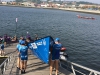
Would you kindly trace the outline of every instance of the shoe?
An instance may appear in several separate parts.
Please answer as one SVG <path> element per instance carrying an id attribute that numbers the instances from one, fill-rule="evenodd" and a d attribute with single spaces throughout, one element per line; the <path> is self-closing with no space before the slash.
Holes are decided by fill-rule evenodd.
<path id="1" fill-rule="evenodd" d="M 25 71 L 24 69 L 24 73 L 27 73 Z"/>
<path id="2" fill-rule="evenodd" d="M 21 74 L 24 74 L 23 70 L 21 70 Z"/>
<path id="3" fill-rule="evenodd" d="M 21 70 L 19 69 L 21 68 L 17 67 L 18 70 Z"/>

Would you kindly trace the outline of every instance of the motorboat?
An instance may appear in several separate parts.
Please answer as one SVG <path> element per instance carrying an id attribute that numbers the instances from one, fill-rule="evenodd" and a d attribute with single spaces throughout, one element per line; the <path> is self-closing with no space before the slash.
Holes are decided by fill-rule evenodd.
<path id="1" fill-rule="evenodd" d="M 78 18 L 89 19 L 95 20 L 94 19 L 96 18 L 92 17 L 88 17 L 77 15 Z"/>

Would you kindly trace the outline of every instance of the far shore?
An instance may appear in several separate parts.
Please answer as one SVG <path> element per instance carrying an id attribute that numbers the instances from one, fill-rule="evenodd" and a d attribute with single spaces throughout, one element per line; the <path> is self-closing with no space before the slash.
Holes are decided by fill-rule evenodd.
<path id="1" fill-rule="evenodd" d="M 19 7 L 32 8 L 37 8 L 50 9 L 62 10 L 75 12 L 87 13 L 91 14 L 95 14 L 100 15 L 100 10 L 91 10 L 81 9 L 69 8 L 58 8 L 46 7 L 37 7 L 27 6 L 15 5 L 4 5 L 0 4 L 0 6 L 8 6 L 15 7 Z"/>
<path id="2" fill-rule="evenodd" d="M 98 10 L 88 10 L 82 9 L 78 9 L 66 8 L 60 8 L 58 9 L 64 10 L 76 12 L 87 13 L 92 14 L 96 14 L 100 15 L 100 11 Z"/>

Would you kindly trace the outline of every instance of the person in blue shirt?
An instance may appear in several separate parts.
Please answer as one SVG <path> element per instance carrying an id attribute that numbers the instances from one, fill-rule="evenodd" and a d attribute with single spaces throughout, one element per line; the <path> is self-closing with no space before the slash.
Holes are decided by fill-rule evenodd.
<path id="1" fill-rule="evenodd" d="M 24 37 L 21 36 L 19 42 L 20 43 L 23 39 L 24 41 Z"/>
<path id="2" fill-rule="evenodd" d="M 18 54 L 17 63 L 17 69 L 20 69 L 20 56 L 19 52 L 20 44 L 21 41 L 20 40 L 16 47 L 16 50 Z"/>
<path id="3" fill-rule="evenodd" d="M 53 46 L 52 53 L 51 51 L 51 56 L 50 69 L 50 75 L 52 75 L 52 71 L 53 65 L 55 65 L 56 71 L 55 75 L 59 74 L 58 73 L 58 66 L 60 54 L 60 51 L 62 47 L 62 44 L 60 43 L 60 39 L 58 38 L 55 39 L 55 44 Z"/>
<path id="4" fill-rule="evenodd" d="M 22 37 L 21 36 L 18 44 L 17 43 L 16 50 L 18 54 L 17 63 L 17 69 L 21 70 L 20 69 L 20 57 L 19 50 L 21 43 L 22 40 L 23 42 L 24 38 Z"/>
<path id="5" fill-rule="evenodd" d="M 0 48 L 1 52 L 1 56 L 4 55 L 5 51 L 4 53 L 4 44 L 3 39 L 1 45 L 0 43 L 1 49 Z"/>
<path id="6" fill-rule="evenodd" d="M 21 41 L 20 45 L 21 43 L 19 50 L 20 57 L 21 61 L 21 74 L 25 73 L 26 68 L 27 64 L 28 56 L 28 48 L 25 43 L 25 41 Z"/>
<path id="7" fill-rule="evenodd" d="M 30 47 L 32 42 L 29 38 L 26 38 L 26 46 L 27 46 L 29 50 L 29 54 L 32 54 L 32 51 Z"/>

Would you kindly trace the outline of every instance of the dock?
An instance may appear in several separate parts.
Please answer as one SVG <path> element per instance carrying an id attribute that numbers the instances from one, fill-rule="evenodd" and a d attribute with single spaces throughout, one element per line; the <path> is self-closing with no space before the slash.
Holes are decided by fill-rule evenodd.
<path id="1" fill-rule="evenodd" d="M 49 64 L 46 64 L 39 59 L 35 56 L 29 52 L 29 55 L 27 65 L 26 73 L 23 75 L 49 75 L 49 71 L 50 73 L 49 68 Z M 8 65 L 7 64 L 3 74 L 1 75 L 21 75 L 21 71 L 17 69 L 17 65 L 16 67 L 17 63 L 16 64 L 17 60 L 17 56 L 16 47 L 17 43 L 16 43 L 12 44 L 12 45 L 5 48 L 5 55 L 6 57 L 10 57 L 10 61 Z M 74 74 L 66 70 L 61 67 L 59 67 L 59 75 L 74 75 Z M 55 70 L 53 70 L 53 74 L 51 75 L 55 75 Z"/>

